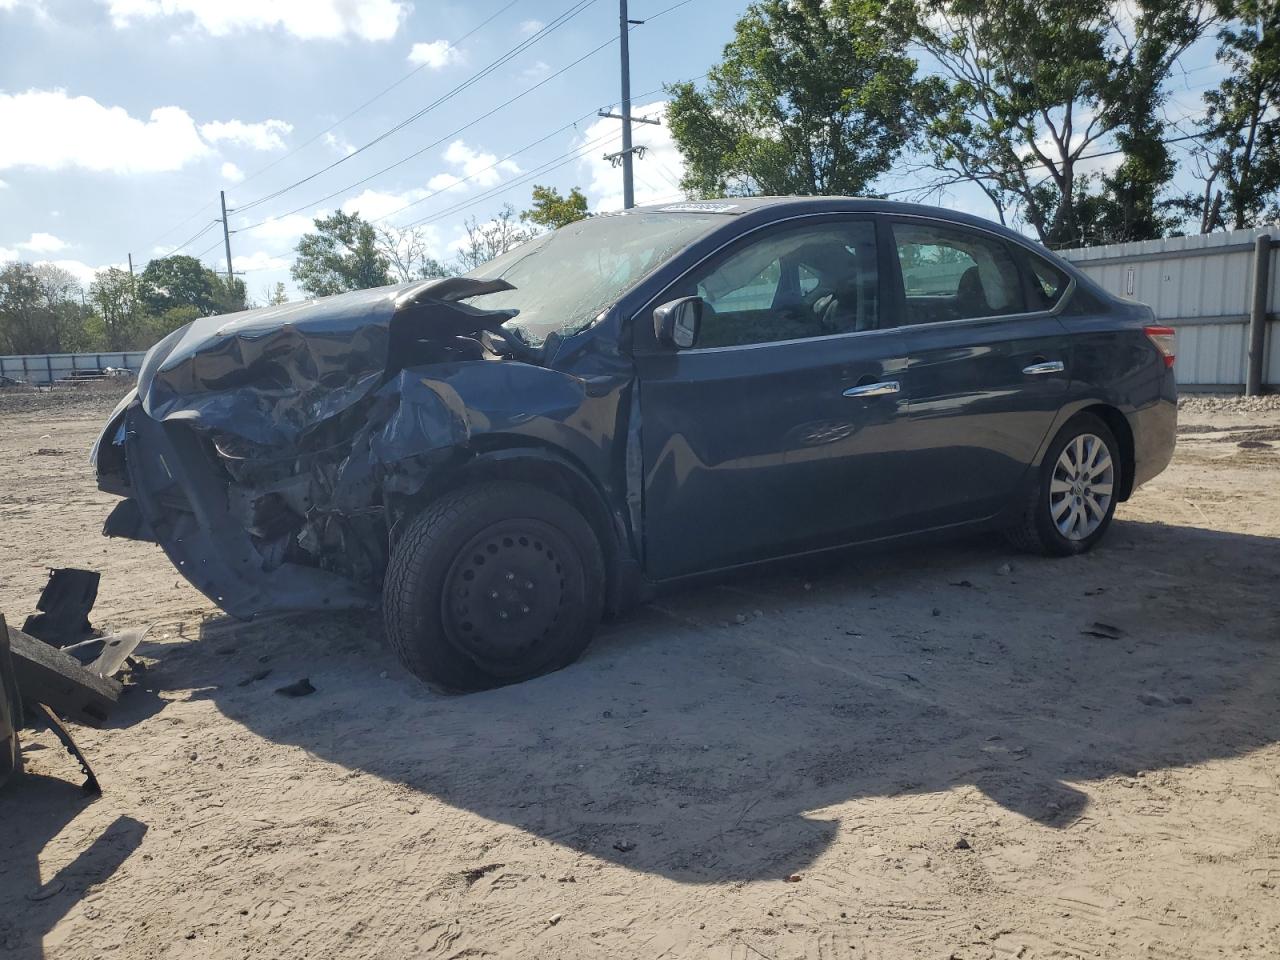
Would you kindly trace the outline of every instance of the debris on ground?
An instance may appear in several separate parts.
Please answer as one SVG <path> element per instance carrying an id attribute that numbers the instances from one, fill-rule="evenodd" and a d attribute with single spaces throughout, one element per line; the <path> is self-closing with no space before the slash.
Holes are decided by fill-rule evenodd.
<path id="1" fill-rule="evenodd" d="M 1109 624 L 1095 621 L 1086 628 L 1081 631 L 1082 635 L 1090 636 L 1102 639 L 1121 639 L 1124 635 L 1124 631 L 1119 627 Z"/>
<path id="2" fill-rule="evenodd" d="M 60 648 L 98 636 L 88 618 L 88 614 L 96 601 L 100 580 L 99 572 L 72 568 L 50 569 L 49 579 L 37 603 L 38 613 L 28 617 L 22 629 L 25 634 Z"/>
<path id="3" fill-rule="evenodd" d="M 296 698 L 310 695 L 316 692 L 316 688 L 311 683 L 309 678 L 302 678 L 296 682 L 276 689 L 276 693 L 289 697 Z"/>

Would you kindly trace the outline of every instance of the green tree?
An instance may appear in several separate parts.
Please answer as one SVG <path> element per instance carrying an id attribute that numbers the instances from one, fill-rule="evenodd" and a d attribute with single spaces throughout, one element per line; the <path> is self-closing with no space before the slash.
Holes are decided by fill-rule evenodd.
<path id="1" fill-rule="evenodd" d="M 910 20 L 898 4 L 871 0 L 758 0 L 736 24 L 734 39 L 725 47 L 723 61 L 709 71 L 704 92 L 687 83 L 672 85 L 667 121 L 687 167 L 682 186 L 694 196 L 773 194 L 865 194 L 874 180 L 888 170 L 912 134 L 909 105 L 916 65 L 906 52 Z"/>
<path id="2" fill-rule="evenodd" d="M 98 272 L 90 287 L 89 296 L 95 308 L 97 336 L 103 348 L 109 350 L 127 350 L 149 340 L 148 319 L 135 298 L 136 281 L 129 271 L 112 267 Z"/>
<path id="3" fill-rule="evenodd" d="M 273 287 L 266 288 L 266 306 L 278 306 L 289 302 L 289 298 L 286 291 L 284 283 L 277 281 Z"/>
<path id="4" fill-rule="evenodd" d="M 919 85 L 915 101 L 933 166 L 955 180 L 973 180 L 987 193 L 1003 221 L 1009 213 L 1029 223 L 1043 243 L 1058 245 L 1159 235 L 1170 225 L 1158 198 L 1174 172 L 1159 115 L 1171 66 L 1214 20 L 1205 4 L 1183 0 L 1139 0 L 1126 6 L 1111 0 L 1003 0 L 998 5 L 981 0 L 920 0 L 915 26 L 916 43 L 938 64 L 939 72 Z M 1081 173 L 1081 163 L 1113 140 L 1125 154 L 1118 170 L 1095 179 Z"/>
<path id="5" fill-rule="evenodd" d="M 143 307 L 151 314 L 160 315 L 176 307 L 186 306 L 195 307 L 201 316 L 211 315 L 219 311 L 214 300 L 216 275 L 197 258 L 185 254 L 151 259 L 137 280 L 137 297 Z"/>
<path id="6" fill-rule="evenodd" d="M 11 262 L 0 269 L 0 352 L 16 354 L 71 352 L 87 346 L 80 286 L 71 274 L 50 264 L 34 265 L 22 262 Z"/>
<path id="7" fill-rule="evenodd" d="M 588 202 L 584 193 L 576 186 L 571 189 L 568 196 L 564 196 L 554 187 L 535 184 L 532 191 L 532 204 L 530 209 L 524 211 L 521 215 L 522 222 L 531 223 L 539 227 L 555 229 L 591 216 L 588 210 Z"/>
<path id="8" fill-rule="evenodd" d="M 1241 229 L 1280 215 L 1276 207 L 1280 186 L 1280 132 L 1276 110 L 1280 110 L 1280 2 L 1276 0 L 1237 0 L 1233 5 L 1235 18 L 1219 32 L 1218 60 L 1228 71 L 1220 85 L 1204 95 L 1207 111 L 1201 123 L 1204 141 L 1198 157 L 1205 189 L 1191 204 L 1191 212 L 1198 214 L 1201 233 L 1226 228 Z"/>
<path id="9" fill-rule="evenodd" d="M 291 269 L 292 276 L 301 288 L 315 296 L 326 296 L 342 292 L 381 286 L 391 283 L 386 256 L 379 250 L 374 227 L 357 214 L 338 211 L 328 217 L 314 219 L 315 232 L 304 235 L 296 248 L 297 258 Z"/>
<path id="10" fill-rule="evenodd" d="M 210 271 L 210 282 L 212 314 L 235 313 L 247 308 L 247 289 L 244 281 L 237 277 L 230 277 Z"/>

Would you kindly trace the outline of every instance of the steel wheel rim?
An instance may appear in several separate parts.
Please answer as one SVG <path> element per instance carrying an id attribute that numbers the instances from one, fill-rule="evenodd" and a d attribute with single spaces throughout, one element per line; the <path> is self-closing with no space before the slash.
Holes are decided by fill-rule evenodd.
<path id="1" fill-rule="evenodd" d="M 1075 541 L 1084 540 L 1097 531 L 1104 521 L 1111 507 L 1114 487 L 1114 462 L 1108 445 L 1098 435 L 1083 433 L 1073 438 L 1062 451 L 1055 465 L 1049 488 L 1049 504 L 1050 516 L 1058 532 L 1067 539 Z"/>
<path id="2" fill-rule="evenodd" d="M 448 640 L 473 660 L 495 666 L 525 658 L 557 627 L 566 597 L 568 572 L 563 565 L 569 548 L 562 535 L 546 524 L 534 519 L 496 523 L 476 536 L 460 551 L 447 574 L 442 599 L 442 614 Z"/>

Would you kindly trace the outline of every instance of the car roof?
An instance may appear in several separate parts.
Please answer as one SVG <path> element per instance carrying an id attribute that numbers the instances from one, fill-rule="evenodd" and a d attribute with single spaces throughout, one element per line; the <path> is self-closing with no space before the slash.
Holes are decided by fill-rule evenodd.
<path id="1" fill-rule="evenodd" d="M 958 225 L 974 227 L 995 233 L 1044 253 L 1049 253 L 1031 238 L 990 220 L 959 211 L 935 206 L 882 199 L 835 196 L 763 196 L 759 197 L 731 197 L 658 204 L 637 207 L 630 211 L 622 211 L 621 216 L 628 213 L 715 214 L 731 217 L 748 216 L 752 219 L 765 221 L 797 215 L 831 212 L 853 212 L 926 217 L 953 222 Z"/>

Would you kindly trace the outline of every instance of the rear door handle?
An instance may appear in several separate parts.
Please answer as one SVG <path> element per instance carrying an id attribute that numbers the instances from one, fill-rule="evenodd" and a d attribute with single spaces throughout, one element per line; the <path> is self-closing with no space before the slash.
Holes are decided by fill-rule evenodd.
<path id="1" fill-rule="evenodd" d="M 843 391 L 843 397 L 870 397 L 900 393 L 900 383 L 896 381 L 880 381 L 852 387 Z"/>
<path id="2" fill-rule="evenodd" d="M 1061 361 L 1049 361 L 1045 362 L 1037 362 L 1023 368 L 1022 372 L 1026 375 L 1044 375 L 1064 372 L 1065 368 L 1065 364 Z"/>

